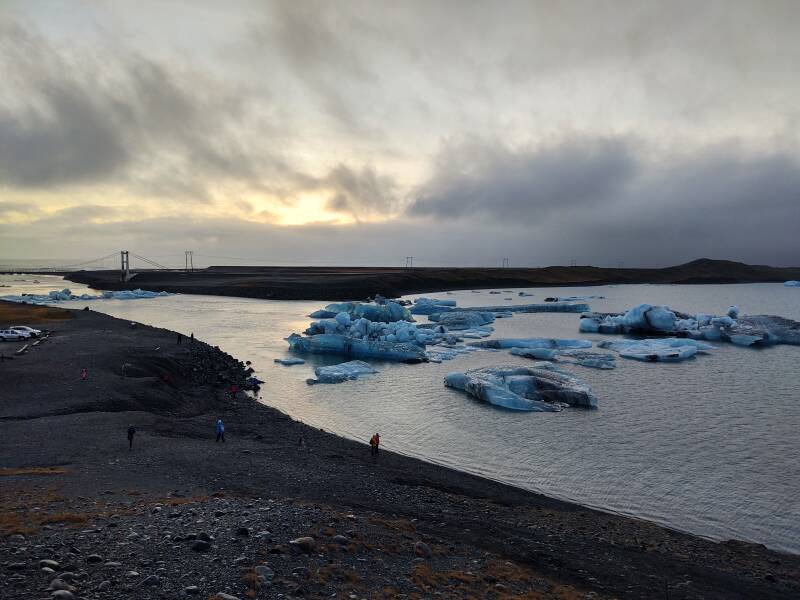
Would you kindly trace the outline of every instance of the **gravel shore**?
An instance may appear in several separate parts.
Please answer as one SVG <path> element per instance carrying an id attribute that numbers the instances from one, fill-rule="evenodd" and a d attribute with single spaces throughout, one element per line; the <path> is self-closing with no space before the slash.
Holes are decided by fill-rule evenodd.
<path id="1" fill-rule="evenodd" d="M 386 598 L 800 598 L 800 557 L 780 554 L 755 544 L 732 541 L 717 543 L 636 520 L 592 510 L 388 452 L 372 457 L 367 446 L 304 425 L 240 392 L 233 400 L 227 390 L 245 382 L 247 365 L 199 341 L 177 343 L 177 333 L 119 320 L 96 312 L 27 307 L 25 323 L 52 331 L 47 339 L 0 365 L 0 585 L 4 598 L 266 598 L 295 597 Z M 226 442 L 214 442 L 214 422 L 221 417 L 226 423 Z M 138 430 L 130 451 L 125 432 L 131 424 Z M 2 352 L 7 357 L 24 344 L 5 343 Z M 0 302 L 0 324 L 4 323 L 8 305 Z M 86 382 L 79 377 L 82 366 L 89 370 Z"/>

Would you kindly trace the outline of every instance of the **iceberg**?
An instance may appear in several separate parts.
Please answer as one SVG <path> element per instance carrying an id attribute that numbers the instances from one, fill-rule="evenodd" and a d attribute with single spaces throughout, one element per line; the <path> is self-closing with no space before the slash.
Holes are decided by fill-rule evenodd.
<path id="1" fill-rule="evenodd" d="M 49 292 L 45 295 L 35 294 L 9 295 L 0 297 L 0 299 L 19 303 L 42 304 L 52 304 L 67 301 L 72 301 L 79 300 L 88 301 L 112 299 L 123 300 L 149 299 L 159 297 L 169 296 L 170 294 L 164 291 L 156 292 L 141 289 L 114 291 L 105 291 L 98 295 L 83 294 L 77 295 L 72 293 L 70 289 L 66 288 L 59 291 L 55 290 Z"/>
<path id="2" fill-rule="evenodd" d="M 463 330 L 476 328 L 494 322 L 496 316 L 491 312 L 467 311 L 451 311 L 453 312 L 436 313 L 429 315 L 429 320 L 436 322 L 450 330 Z"/>
<path id="3" fill-rule="evenodd" d="M 580 349 L 571 349 L 561 350 L 542 348 L 524 348 L 514 347 L 509 351 L 513 355 L 539 360 L 562 362 L 578 365 L 591 368 L 606 369 L 612 369 L 616 368 L 616 363 L 613 354 L 605 353 L 591 352 Z"/>
<path id="4" fill-rule="evenodd" d="M 597 346 L 618 352 L 620 356 L 636 360 L 650 362 L 675 362 L 685 360 L 693 357 L 699 353 L 704 353 L 713 349 L 712 345 L 686 338 L 658 338 L 656 339 L 629 340 L 601 341 Z"/>
<path id="5" fill-rule="evenodd" d="M 800 323 L 783 317 L 767 315 L 741 315 L 738 306 L 731 306 L 723 316 L 716 316 L 699 313 L 694 315 L 677 312 L 666 307 L 643 304 L 622 313 L 586 313 L 581 316 L 579 330 L 585 332 L 612 334 L 629 333 L 644 335 L 682 336 L 691 340 L 725 341 L 744 346 L 761 346 L 777 344 L 800 344 Z"/>
<path id="6" fill-rule="evenodd" d="M 574 296 L 564 296 L 546 297 L 544 302 L 572 302 L 589 300 L 594 299 L 604 299 L 604 296 L 596 295 L 578 295 Z"/>
<path id="7" fill-rule="evenodd" d="M 593 345 L 591 341 L 583 339 L 566 339 L 544 338 L 511 338 L 507 339 L 497 339 L 471 343 L 470 345 L 482 348 L 504 349 L 513 348 L 535 348 L 556 349 L 579 348 L 589 348 Z"/>
<path id="8" fill-rule="evenodd" d="M 291 358 L 278 358 L 274 359 L 274 363 L 277 363 L 286 366 L 291 366 L 296 365 L 305 364 L 305 360 L 298 358 L 289 357 Z"/>
<path id="9" fill-rule="evenodd" d="M 355 360 L 335 365 L 318 367 L 314 369 L 317 379 L 308 379 L 307 384 L 324 383 L 340 383 L 349 380 L 357 379 L 360 375 L 376 373 L 378 372 L 367 363 L 359 360 Z"/>
<path id="10" fill-rule="evenodd" d="M 297 334 L 292 334 L 286 339 L 292 351 L 300 353 L 323 354 L 338 354 L 354 358 L 382 360 L 387 361 L 412 363 L 427 362 L 427 358 L 424 347 L 410 342 L 402 342 L 353 338 L 342 334 L 320 334 L 303 337 Z"/>
<path id="11" fill-rule="evenodd" d="M 518 296 L 523 297 L 529 297 L 534 296 L 534 294 L 522 291 L 520 291 L 519 293 L 518 291 Z"/>
<path id="12" fill-rule="evenodd" d="M 511 366 L 486 367 L 448 374 L 444 380 L 445 386 L 464 391 L 477 398 L 494 405 L 513 410 L 540 412 L 555 412 L 561 410 L 563 404 L 591 408 L 597 407 L 597 400 L 589 386 L 571 375 L 545 368 L 535 368 Z"/>
<path id="13" fill-rule="evenodd" d="M 464 311 L 495 312 L 508 312 L 531 313 L 552 312 L 583 313 L 589 311 L 589 306 L 584 303 L 558 303 L 527 304 L 494 306 L 468 307 L 462 307 L 457 310 Z"/>
<path id="14" fill-rule="evenodd" d="M 800 287 L 800 281 L 794 280 L 784 281 L 784 286 L 789 287 Z"/>
<path id="15" fill-rule="evenodd" d="M 378 299 L 378 303 L 347 302 L 335 303 L 330 304 L 320 310 L 310 314 L 311 318 L 333 318 L 337 315 L 343 312 L 350 314 L 354 318 L 365 318 L 370 321 L 377 322 L 394 322 L 404 320 L 409 321 L 413 321 L 410 311 L 396 302 Z"/>

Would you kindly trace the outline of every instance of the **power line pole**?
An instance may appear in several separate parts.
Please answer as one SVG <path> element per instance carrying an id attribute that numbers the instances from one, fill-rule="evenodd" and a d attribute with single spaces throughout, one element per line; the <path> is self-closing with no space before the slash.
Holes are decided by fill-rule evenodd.
<path id="1" fill-rule="evenodd" d="M 406 268 L 413 268 L 413 261 L 414 257 L 412 256 L 408 256 L 404 258 L 406 262 L 405 265 Z"/>
<path id="2" fill-rule="evenodd" d="M 502 268 L 506 268 L 510 267 L 510 259 L 508 258 L 503 258 L 502 261 Z"/>
<path id="3" fill-rule="evenodd" d="M 185 270 L 193 272 L 194 269 L 193 264 L 193 250 L 185 250 Z"/>
<path id="4" fill-rule="evenodd" d="M 571 267 L 575 267 L 577 262 L 576 259 L 572 259 L 570 263 L 570 265 Z"/>

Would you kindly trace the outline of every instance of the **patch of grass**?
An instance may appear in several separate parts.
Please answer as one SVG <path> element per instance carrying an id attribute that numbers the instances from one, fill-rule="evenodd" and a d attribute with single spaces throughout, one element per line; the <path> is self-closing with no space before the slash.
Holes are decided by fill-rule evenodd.
<path id="1" fill-rule="evenodd" d="M 25 323 L 25 324 L 64 320 L 74 318 L 74 314 L 64 309 L 26 304 L 0 301 L 0 322 L 12 324 L 17 323 Z"/>
<path id="2" fill-rule="evenodd" d="M 43 466 L 41 467 L 7 468 L 0 468 L 0 476 L 13 476 L 36 475 L 60 475 L 69 473 L 68 469 L 62 467 L 48 466 Z"/>

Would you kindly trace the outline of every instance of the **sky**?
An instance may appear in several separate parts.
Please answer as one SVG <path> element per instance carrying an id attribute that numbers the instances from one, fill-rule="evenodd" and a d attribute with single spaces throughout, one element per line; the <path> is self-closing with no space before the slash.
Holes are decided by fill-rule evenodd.
<path id="1" fill-rule="evenodd" d="M 90 259 L 126 249 L 165 264 L 183 263 L 185 250 L 194 250 L 197 264 L 286 264 L 403 265 L 413 255 L 415 265 L 500 266 L 504 257 L 515 267 L 566 264 L 664 266 L 706 257 L 782 266 L 800 266 L 800 1 L 469 1 L 148 1 L 1 1 L 0 6 L 0 263 L 20 259 Z"/>

